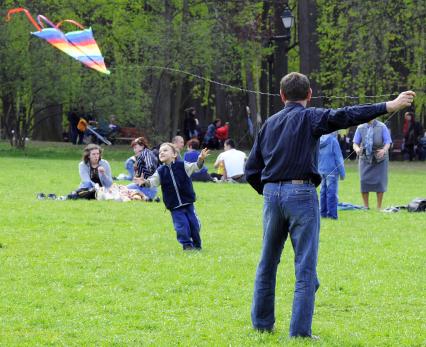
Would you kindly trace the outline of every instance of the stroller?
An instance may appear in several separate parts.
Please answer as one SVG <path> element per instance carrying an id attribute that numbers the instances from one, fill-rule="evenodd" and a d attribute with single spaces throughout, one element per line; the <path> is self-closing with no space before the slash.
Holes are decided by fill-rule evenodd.
<path id="1" fill-rule="evenodd" d="M 85 142 L 88 143 L 104 144 L 111 145 L 114 143 L 116 135 L 118 134 L 119 130 L 119 126 L 110 127 L 108 123 L 104 120 L 100 120 L 96 126 L 91 126 L 87 124 L 85 135 Z"/>

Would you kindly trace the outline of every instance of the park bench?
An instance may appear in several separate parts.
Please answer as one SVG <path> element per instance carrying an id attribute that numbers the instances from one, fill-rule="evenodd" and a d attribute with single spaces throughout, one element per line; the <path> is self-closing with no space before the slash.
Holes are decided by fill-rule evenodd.
<path id="1" fill-rule="evenodd" d="M 394 139 L 389 153 L 390 153 L 390 159 L 393 160 L 402 160 L 403 158 L 402 147 L 403 149 L 403 139 Z"/>
<path id="2" fill-rule="evenodd" d="M 114 142 L 117 143 L 129 143 L 134 139 L 141 136 L 145 136 L 143 130 L 138 128 L 132 127 L 121 127 L 117 135 L 116 137 L 115 135 Z"/>

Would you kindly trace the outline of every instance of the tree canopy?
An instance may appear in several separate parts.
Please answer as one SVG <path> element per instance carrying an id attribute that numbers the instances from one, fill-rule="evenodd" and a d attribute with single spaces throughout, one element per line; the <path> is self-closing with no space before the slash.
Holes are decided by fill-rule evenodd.
<path id="1" fill-rule="evenodd" d="M 275 59 L 273 64 L 281 64 L 280 57 L 270 58 L 278 44 L 270 39 L 279 31 L 273 17 L 279 9 L 277 0 L 250 1 L 176 0 L 119 0 L 115 1 L 99 0 L 41 0 L 36 2 L 23 0 L 20 5 L 28 9 L 33 15 L 42 14 L 55 23 L 65 19 L 73 19 L 92 29 L 111 74 L 107 76 L 88 69 L 29 33 L 36 30 L 23 15 L 15 14 L 10 22 L 0 21 L 0 60 L 1 129 L 6 137 L 12 137 L 12 132 L 22 138 L 28 136 L 44 139 L 57 139 L 67 124 L 65 115 L 70 108 L 82 106 L 99 118 L 115 114 L 120 124 L 145 128 L 152 139 L 167 139 L 181 129 L 186 107 L 195 106 L 203 127 L 217 117 L 231 122 L 231 135 L 241 138 L 247 130 L 245 105 L 264 118 L 270 113 L 259 94 L 246 92 L 210 82 L 211 80 L 257 92 L 276 92 L 276 84 L 272 90 L 263 82 L 272 72 L 266 68 L 268 60 Z M 383 101 L 380 97 L 371 100 L 364 96 L 390 94 L 409 88 L 419 91 L 415 111 L 425 115 L 425 36 L 423 20 L 426 14 L 425 1 L 405 0 L 396 2 L 319 0 L 288 1 L 296 20 L 296 26 L 308 25 L 298 11 L 305 10 L 303 3 L 315 8 L 317 41 L 311 43 L 318 46 L 318 69 L 305 72 L 321 86 L 318 92 L 329 97 L 323 101 L 329 106 L 338 107 L 349 100 L 330 98 L 334 96 L 350 95 L 359 96 L 358 102 Z M 297 72 L 302 58 L 297 44 L 307 38 L 293 30 L 290 45 L 288 70 Z M 4 19 L 8 10 L 15 7 L 16 1 L 5 0 L 0 13 Z M 64 31 L 76 30 L 68 23 L 63 26 Z"/>

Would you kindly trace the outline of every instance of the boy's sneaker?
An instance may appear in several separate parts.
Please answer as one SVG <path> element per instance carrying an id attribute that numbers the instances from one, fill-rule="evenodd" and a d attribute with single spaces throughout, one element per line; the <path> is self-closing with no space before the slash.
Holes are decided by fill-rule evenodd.
<path id="1" fill-rule="evenodd" d="M 51 193 L 47 195 L 47 198 L 52 200 L 56 200 L 57 198 L 56 194 L 52 193 Z"/>
<path id="2" fill-rule="evenodd" d="M 153 200 L 158 203 L 162 201 L 161 200 L 160 197 L 157 197 Z"/>
<path id="3" fill-rule="evenodd" d="M 191 245 L 183 245 L 183 251 L 190 251 L 194 250 L 194 247 Z"/>

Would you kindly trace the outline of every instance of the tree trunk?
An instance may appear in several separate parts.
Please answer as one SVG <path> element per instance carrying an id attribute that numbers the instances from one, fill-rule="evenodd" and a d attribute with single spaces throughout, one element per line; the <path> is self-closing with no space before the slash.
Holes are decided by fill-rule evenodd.
<path id="1" fill-rule="evenodd" d="M 275 45 L 273 65 L 274 72 L 273 77 L 274 77 L 272 85 L 272 94 L 277 94 L 273 99 L 272 112 L 275 113 L 280 111 L 283 107 L 281 99 L 279 95 L 280 83 L 282 77 L 288 73 L 288 59 L 287 55 L 289 42 L 288 39 L 282 38 L 277 38 L 275 41 Z M 277 36 L 284 36 L 287 34 L 284 29 L 282 21 L 281 16 L 288 2 L 274 2 L 274 24 L 275 32 Z"/>
<path id="2" fill-rule="evenodd" d="M 12 137 L 13 137 L 12 132 L 15 126 L 16 121 L 14 116 L 16 113 L 15 106 L 15 102 L 12 95 L 10 94 L 6 94 L 8 95 L 3 95 L 2 100 L 3 107 L 2 124 L 2 131 L 4 138 L 6 138 L 10 140 L 11 145 L 13 145 L 11 141 Z"/>
<path id="3" fill-rule="evenodd" d="M 261 29 L 261 34 L 264 38 L 263 47 L 267 47 L 269 44 L 269 38 L 265 38 L 270 35 L 267 32 L 267 20 L 269 16 L 269 10 L 270 8 L 269 1 L 264 1 L 263 4 L 262 16 Z M 261 92 L 266 93 L 268 89 L 268 77 L 267 73 L 268 67 L 268 57 L 262 57 L 261 66 L 261 72 L 259 84 L 259 88 Z M 263 122 L 268 116 L 268 96 L 265 94 L 260 94 L 260 115 Z"/>
<path id="4" fill-rule="evenodd" d="M 171 99 L 172 95 L 171 90 L 171 77 L 167 71 L 163 71 L 160 75 L 159 79 L 155 82 L 156 86 L 156 93 L 154 97 L 153 110 L 155 137 L 159 137 L 157 140 L 168 138 L 169 140 L 172 136 L 171 111 Z M 172 5 L 170 0 L 164 0 L 165 7 L 164 18 L 164 22 L 166 26 L 165 41 L 163 41 L 164 49 L 164 63 L 167 67 L 170 61 L 170 53 L 167 47 L 172 34 Z"/>
<path id="5" fill-rule="evenodd" d="M 253 135 L 253 139 L 255 138 L 259 130 L 258 113 L 256 94 L 254 93 L 248 93 L 248 105 L 250 109 L 250 115 L 253 126 L 254 133 L 251 135 Z M 250 65 L 246 62 L 245 66 L 247 82 L 247 89 L 250 90 L 255 90 L 253 75 Z"/>
<path id="6" fill-rule="evenodd" d="M 161 138 L 171 138 L 171 124 L 170 120 L 171 106 L 171 92 L 170 88 L 171 78 L 167 72 L 163 72 L 158 79 L 154 84 L 156 88 L 156 95 L 154 96 L 153 111 L 153 121 L 155 132 L 155 136 Z"/>
<path id="7" fill-rule="evenodd" d="M 215 117 L 223 120 L 225 116 L 229 116 L 227 114 L 227 106 L 226 93 L 223 87 L 219 85 L 215 84 L 214 83 L 215 95 Z"/>
<path id="8" fill-rule="evenodd" d="M 32 134 L 32 138 L 35 140 L 46 141 L 62 141 L 63 139 L 62 114 L 63 110 L 61 104 L 53 104 L 45 107 L 43 111 L 36 111 L 34 119 L 34 126 Z"/>
<path id="9" fill-rule="evenodd" d="M 183 124 L 181 115 L 182 93 L 182 79 L 179 77 L 177 77 L 173 109 L 172 120 L 172 133 L 171 135 L 172 137 L 179 133 L 179 134 L 183 136 L 183 131 L 182 124 Z"/>
<path id="10" fill-rule="evenodd" d="M 313 91 L 313 95 L 317 96 L 321 94 L 321 90 L 315 79 L 312 77 L 312 73 L 319 72 L 320 66 L 320 51 L 318 46 L 317 22 L 318 10 L 315 0 L 300 0 L 298 3 L 298 32 L 299 40 L 300 62 L 300 72 L 306 75 L 310 78 L 311 87 Z M 315 98 L 311 102 L 311 106 L 322 106 L 322 99 Z"/>

